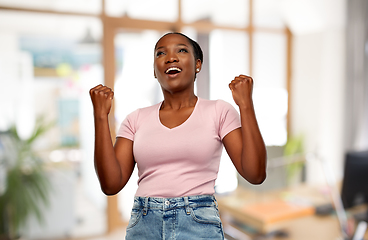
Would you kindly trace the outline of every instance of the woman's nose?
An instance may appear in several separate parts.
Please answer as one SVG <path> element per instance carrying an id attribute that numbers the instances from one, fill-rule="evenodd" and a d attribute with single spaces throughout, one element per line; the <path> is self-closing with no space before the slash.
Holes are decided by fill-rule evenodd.
<path id="1" fill-rule="evenodd" d="M 179 60 L 176 54 L 174 53 L 169 53 L 167 56 L 166 63 L 178 62 Z"/>

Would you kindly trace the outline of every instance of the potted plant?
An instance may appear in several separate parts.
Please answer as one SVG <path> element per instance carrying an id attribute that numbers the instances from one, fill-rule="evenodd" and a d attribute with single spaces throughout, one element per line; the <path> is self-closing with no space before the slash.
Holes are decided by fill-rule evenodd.
<path id="1" fill-rule="evenodd" d="M 304 151 L 304 139 L 302 135 L 298 135 L 300 136 L 289 137 L 284 147 L 284 156 L 287 159 L 288 163 L 286 167 L 287 179 L 287 183 L 289 186 L 297 183 L 301 181 L 301 174 L 304 164 L 305 166 Z"/>
<path id="2" fill-rule="evenodd" d="M 4 174 L 3 179 L 4 182 L 2 192 L 0 189 L 0 239 L 17 239 L 21 234 L 21 230 L 31 215 L 35 215 L 38 221 L 42 223 L 42 208 L 47 205 L 50 188 L 44 161 L 38 156 L 33 146 L 36 140 L 50 128 L 52 124 L 45 124 L 41 117 L 36 121 L 36 125 L 32 134 L 28 139 L 21 139 L 15 126 L 10 128 L 8 131 L 0 133 L 0 168 L 2 168 Z"/>

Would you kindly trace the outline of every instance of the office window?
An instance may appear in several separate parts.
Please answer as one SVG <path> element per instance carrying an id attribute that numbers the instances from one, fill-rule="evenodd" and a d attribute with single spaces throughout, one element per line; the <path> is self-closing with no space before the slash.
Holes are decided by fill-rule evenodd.
<path id="1" fill-rule="evenodd" d="M 213 30 L 210 35 L 209 53 L 210 53 L 209 59 L 210 67 L 209 65 L 210 73 L 210 99 L 222 99 L 232 104 L 237 109 L 238 109 L 233 100 L 231 91 L 227 85 L 237 76 L 241 74 L 249 74 L 249 36 L 245 32 L 237 31 Z M 222 193 L 235 190 L 238 185 L 236 174 L 236 170 L 225 150 L 223 150 L 218 176 L 215 187 L 217 193 Z"/>
<path id="2" fill-rule="evenodd" d="M 222 99 L 234 104 L 233 101 L 231 92 L 228 85 L 235 77 L 241 74 L 249 74 L 249 36 L 245 32 L 239 31 L 235 31 L 213 30 L 210 35 L 210 75 L 210 99 Z"/>
<path id="3" fill-rule="evenodd" d="M 205 21 L 209 21 L 215 24 L 225 26 L 244 27 L 248 26 L 249 10 L 248 4 L 249 6 L 248 0 L 187 0 L 182 0 L 182 19 L 184 23 L 191 23 L 203 20 Z"/>
<path id="4" fill-rule="evenodd" d="M 89 34 L 94 41 L 100 41 L 102 36 L 102 26 L 101 22 L 98 18 L 90 17 L 70 16 L 66 16 L 51 14 L 39 14 L 28 12 L 4 11 L 0 11 L 0 29 L 5 29 L 1 32 L 10 32 L 15 35 L 40 35 L 47 36 L 45 35 L 59 36 L 63 39 L 68 39 L 76 42 L 81 41 Z"/>
<path id="5" fill-rule="evenodd" d="M 154 55 L 154 46 L 160 35 L 159 31 L 149 30 L 137 32 L 126 32 L 120 33 L 115 36 L 115 48 L 117 63 L 116 65 L 117 69 L 116 73 L 114 94 L 115 104 L 116 131 L 118 131 L 121 123 L 128 114 L 139 108 L 150 106 L 157 103 L 163 99 L 162 93 L 159 85 L 157 81 L 154 77 L 153 65 Z M 138 173 L 136 168 L 129 181 L 119 195 L 119 209 L 122 215 L 123 220 L 129 221 L 131 207 L 133 203 L 133 197 L 137 189 Z"/>
<path id="6" fill-rule="evenodd" d="M 257 27 L 264 27 L 276 29 L 279 28 L 279 29 L 283 29 L 285 25 L 284 26 L 283 17 L 284 17 L 282 12 L 283 8 L 283 4 L 279 1 L 269 0 L 257 0 L 253 2 L 254 24 Z"/>
<path id="7" fill-rule="evenodd" d="M 93 127 L 92 106 L 88 91 L 91 87 L 103 82 L 102 51 L 100 43 L 102 32 L 102 24 L 98 18 L 14 11 L 0 11 L 0 82 L 2 86 L 6 86 L 0 94 L 0 130 L 6 130 L 13 124 L 17 124 L 18 128 L 26 138 L 32 132 L 36 117 L 43 116 L 47 122 L 55 121 L 53 128 L 41 137 L 37 145 L 37 149 L 42 151 L 42 159 L 48 163 L 51 168 L 52 181 L 60 181 L 60 185 L 52 185 L 56 188 L 51 191 L 50 208 L 46 215 L 46 228 L 32 227 L 26 238 L 38 238 L 45 237 L 50 239 L 66 237 L 58 234 L 68 232 L 81 236 L 88 228 L 88 234 L 102 234 L 106 229 L 105 213 L 106 199 L 102 193 L 95 190 L 100 188 L 93 167 L 90 163 L 93 158 Z M 47 235 L 50 229 L 55 230 L 53 238 Z M 70 208 L 69 203 L 74 203 L 77 198 L 74 208 Z M 54 209 L 63 209 L 62 215 Z M 63 219 L 66 221 L 58 222 L 53 219 Z M 76 218 L 82 220 L 77 224 Z M 60 175 L 53 172 L 64 172 Z M 35 224 L 33 219 L 29 224 Z"/>
<path id="8" fill-rule="evenodd" d="M 71 68 L 66 64 L 61 64 L 59 68 L 34 69 L 35 82 L 42 86 L 38 90 L 41 94 L 35 93 L 37 100 L 52 99 L 60 95 L 69 97 L 63 101 L 42 101 L 42 105 L 59 104 L 59 109 L 67 108 L 70 116 L 80 116 L 80 146 L 84 159 L 93 159 L 93 135 L 93 125 L 92 108 L 88 93 L 89 88 L 103 82 L 105 76 L 105 83 L 115 89 L 115 130 L 126 115 L 137 108 L 154 104 L 162 99 L 162 94 L 156 79 L 153 78 L 153 47 L 158 38 L 165 32 L 173 29 L 183 32 L 192 38 L 199 41 L 209 55 L 204 62 L 209 64 L 209 69 L 204 69 L 199 76 L 207 83 L 197 87 L 201 90 L 206 89 L 211 99 L 222 99 L 234 104 L 228 84 L 238 74 L 251 74 L 255 81 L 253 97 L 258 121 L 267 145 L 283 145 L 286 140 L 286 119 L 288 95 L 286 88 L 286 33 L 280 16 L 279 5 L 270 0 L 181 0 L 181 7 L 178 0 L 105 0 L 106 21 L 102 22 L 99 15 L 102 10 L 102 0 L 0 0 L 0 6 L 14 7 L 13 11 L 8 10 L 0 12 L 0 28 L 12 33 L 0 34 L 1 55 L 5 60 L 0 63 L 15 60 L 5 57 L 9 49 L 17 47 L 18 33 L 23 37 L 23 44 L 36 37 L 46 46 L 54 41 L 65 40 L 78 44 L 74 52 L 82 56 L 91 51 L 91 43 L 102 59 L 102 47 L 106 47 L 105 53 L 110 51 L 104 62 L 106 70 L 99 63 L 75 69 L 79 80 L 73 81 L 76 76 L 67 75 Z M 85 161 L 80 165 L 84 183 L 83 192 L 100 209 L 106 205 L 104 196 L 97 189 L 98 182 L 92 165 Z M 219 192 L 231 191 L 237 186 L 236 171 L 225 152 L 215 189 Z M 46 11 L 73 12 L 77 15 L 37 14 L 23 11 L 17 12 L 17 7 Z M 109 215 L 120 212 L 127 218 L 130 212 L 130 207 L 125 205 L 114 211 L 109 211 Z M 119 195 L 119 206 L 124 199 L 131 201 L 134 190 L 130 189 L 132 193 Z M 55 160 L 62 159 L 62 151 L 58 149 L 50 155 Z M 102 23 L 106 25 L 107 41 L 102 41 Z M 115 33 L 115 49 L 111 51 L 109 39 Z M 100 217 L 92 219 L 105 222 L 105 213 L 98 211 Z M 80 103 L 79 114 L 75 114 L 76 97 Z M 96 14 L 96 17 L 76 16 L 80 13 Z M 160 21 L 150 24 L 142 25 L 140 20 Z M 98 228 L 93 228 L 94 233 L 107 227 L 100 223 Z M 24 63 L 31 58 L 26 52 L 22 57 Z M 64 75 L 62 78 L 54 75 L 51 79 L 46 75 L 51 73 Z M 6 111 L 13 115 L 14 107 L 6 107 Z M 138 65 L 130 58 L 140 56 Z M 0 118 L 0 127 L 5 125 L 4 118 Z M 116 19 L 125 16 L 131 18 L 126 25 L 126 18 Z M 93 218 L 86 218 L 85 225 Z M 139 93 L 130 89 L 141 89 Z M 36 111 L 44 108 L 38 105 Z M 53 61 L 44 61 L 47 65 Z M 7 80 L 6 84 L 15 83 Z M 13 70 L 14 77 L 18 72 Z M 253 9 L 249 9 L 252 2 Z"/>
<path id="9" fill-rule="evenodd" d="M 51 0 L 53 1 L 47 0 L 34 0 L 30 1 L 20 0 L 0 0 L 0 5 L 4 6 L 13 7 L 17 7 L 35 9 L 55 11 L 61 11 L 81 13 L 98 14 L 102 11 L 101 5 L 102 0 Z"/>
<path id="10" fill-rule="evenodd" d="M 281 146 L 285 144 L 287 139 L 286 119 L 288 108 L 288 95 L 286 87 L 286 40 L 285 35 L 268 33 L 255 33 L 254 38 L 254 64 L 253 75 L 255 82 L 253 96 L 256 113 L 260 128 L 265 141 L 266 145 L 271 146 Z"/>
<path id="11" fill-rule="evenodd" d="M 176 21 L 178 17 L 178 0 L 106 0 L 106 13 L 110 16 L 122 16 L 126 15 L 131 18 L 137 19 L 141 19 L 159 21 Z"/>
<path id="12" fill-rule="evenodd" d="M 115 110 L 115 115 L 118 123 L 121 123 L 127 115 L 138 108 L 150 106 L 157 103 L 163 99 L 162 93 L 158 83 L 154 76 L 153 64 L 154 56 L 154 46 L 157 40 L 160 36 L 160 32 L 150 30 L 139 32 L 126 32 L 117 34 L 115 38 L 116 59 L 118 60 L 115 82 L 115 91 L 114 98 L 116 103 Z M 119 126 L 118 124 L 117 129 L 118 130 Z"/>

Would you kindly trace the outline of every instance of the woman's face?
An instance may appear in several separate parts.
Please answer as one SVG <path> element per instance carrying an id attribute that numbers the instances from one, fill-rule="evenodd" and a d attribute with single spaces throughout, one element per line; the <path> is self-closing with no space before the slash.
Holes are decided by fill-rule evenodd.
<path id="1" fill-rule="evenodd" d="M 177 34 L 169 34 L 160 39 L 155 49 L 154 68 L 154 75 L 158 80 L 163 90 L 172 93 L 186 90 L 194 86 L 194 83 L 196 70 L 201 68 L 201 60 L 195 60 L 193 47 L 185 37 Z"/>

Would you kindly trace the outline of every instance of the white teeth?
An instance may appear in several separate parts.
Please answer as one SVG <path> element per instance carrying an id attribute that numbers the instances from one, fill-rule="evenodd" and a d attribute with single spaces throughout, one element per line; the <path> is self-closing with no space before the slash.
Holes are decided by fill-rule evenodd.
<path id="1" fill-rule="evenodd" d="M 167 73 L 171 71 L 176 71 L 181 72 L 181 69 L 176 67 L 172 67 L 168 69 L 167 69 L 165 73 Z"/>

